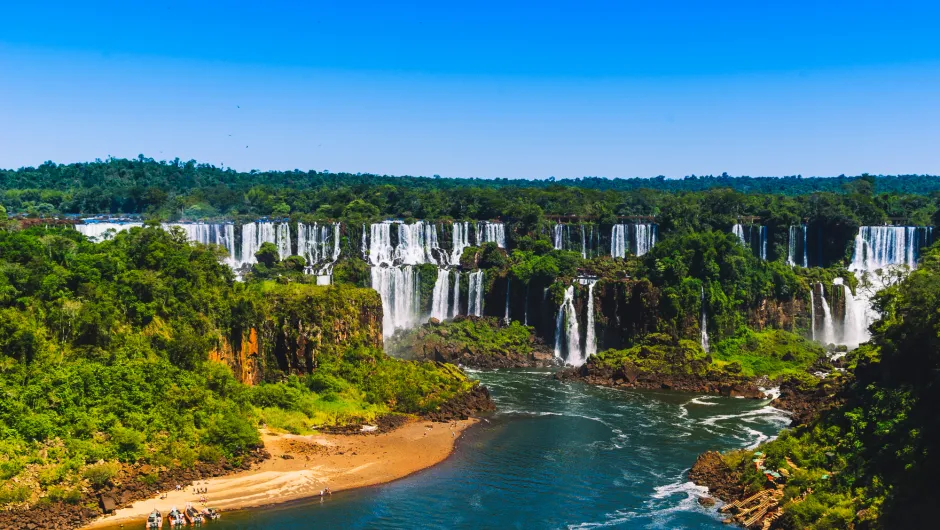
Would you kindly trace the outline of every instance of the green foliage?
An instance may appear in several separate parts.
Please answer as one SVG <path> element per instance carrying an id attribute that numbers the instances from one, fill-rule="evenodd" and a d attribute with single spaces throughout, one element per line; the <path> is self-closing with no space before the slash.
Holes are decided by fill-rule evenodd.
<path id="1" fill-rule="evenodd" d="M 92 486 L 99 488 L 107 484 L 116 476 L 119 471 L 119 466 L 112 462 L 103 462 L 98 464 L 93 464 L 85 468 L 82 473 L 82 477 L 89 481 Z"/>
<path id="2" fill-rule="evenodd" d="M 735 363 L 738 369 L 733 372 L 749 377 L 764 375 L 774 379 L 781 376 L 793 376 L 802 377 L 816 363 L 826 358 L 826 351 L 817 344 L 800 336 L 781 330 L 769 330 L 758 332 L 748 328 L 741 328 L 738 333 L 713 345 L 711 355 L 716 365 L 723 368 Z"/>
<path id="3" fill-rule="evenodd" d="M 886 528 L 914 528 L 931 526 L 935 516 L 935 487 L 940 465 L 935 451 L 940 444 L 940 417 L 936 413 L 936 404 L 940 398 L 936 377 L 940 366 L 940 247 L 934 246 L 924 254 L 919 267 L 904 280 L 880 292 L 875 301 L 883 317 L 874 325 L 873 341 L 848 355 L 848 365 L 854 368 L 855 379 L 844 394 L 844 402 L 809 424 L 782 433 L 778 438 L 757 448 L 765 454 L 767 468 L 787 468 L 791 474 L 787 483 L 784 521 L 787 527 L 818 529 L 861 527 Z M 745 472 L 741 480 L 750 483 L 757 479 Z"/>
<path id="4" fill-rule="evenodd" d="M 436 324 L 430 324 L 395 335 L 385 347 L 402 358 L 421 358 L 425 352 L 437 349 L 466 352 L 472 355 L 488 355 L 529 357 L 535 350 L 533 329 L 513 320 L 509 325 L 500 325 L 497 318 L 491 317 L 484 318 L 461 318 Z"/>
<path id="5" fill-rule="evenodd" d="M 643 372 L 676 376 L 703 376 L 724 373 L 749 379 L 755 377 L 766 376 L 772 379 L 783 377 L 812 378 L 806 370 L 825 357 L 825 351 L 813 342 L 782 330 L 769 330 L 760 332 L 742 328 L 738 334 L 716 344 L 707 355 L 696 341 L 676 340 L 666 334 L 650 334 L 634 347 L 622 350 L 609 350 L 598 354 L 595 358 L 597 365 L 618 368 L 626 364 L 633 366 Z"/>
<path id="6" fill-rule="evenodd" d="M 376 291 L 343 285 L 329 287 L 283 282 L 303 264 L 298 256 L 270 264 L 276 280 L 261 281 L 252 273 L 246 283 L 234 283 L 231 269 L 219 262 L 216 250 L 187 242 L 181 233 L 148 226 L 116 234 L 112 239 L 94 245 L 72 230 L 36 228 L 0 232 L 0 422 L 0 476 L 7 485 L 0 489 L 0 505 L 28 501 L 77 502 L 83 481 L 94 488 L 104 487 L 118 475 L 118 463 L 148 463 L 157 468 L 187 467 L 201 462 L 238 461 L 261 441 L 256 426 L 261 422 L 296 430 L 371 420 L 382 413 L 429 411 L 474 385 L 461 374 L 429 363 L 412 363 L 390 359 L 381 350 L 381 303 Z M 250 328 L 256 331 L 272 382 L 251 388 L 236 380 L 229 366 L 209 361 L 210 354 Z M 317 330 L 316 363 L 300 365 L 287 361 L 280 337 L 289 337 L 292 351 L 302 350 L 300 329 Z M 302 372 L 304 377 L 284 379 L 278 356 L 286 362 L 285 372 Z M 38 484 L 39 490 L 14 484 Z M 157 481 L 156 473 L 143 480 Z"/>

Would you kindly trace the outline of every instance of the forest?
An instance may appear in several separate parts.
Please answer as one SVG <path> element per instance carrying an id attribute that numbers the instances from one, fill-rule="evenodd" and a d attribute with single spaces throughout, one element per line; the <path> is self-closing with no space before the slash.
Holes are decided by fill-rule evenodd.
<path id="1" fill-rule="evenodd" d="M 0 506 L 34 502 L 82 502 L 133 463 L 176 469 L 222 461 L 238 464 L 258 447 L 260 425 L 297 433 L 405 414 L 426 414 L 478 388 L 451 364 L 397 360 L 382 351 L 388 340 L 420 359 L 428 346 L 478 357 L 553 354 L 569 360 L 575 349 L 592 369 L 618 370 L 627 365 L 646 372 L 739 381 L 791 381 L 811 393 L 824 369 L 840 392 L 839 405 L 758 448 L 772 465 L 792 471 L 785 521 L 789 528 L 891 527 L 917 524 L 928 508 L 940 428 L 930 406 L 937 401 L 940 253 L 930 229 L 940 221 L 940 178 L 927 176 L 785 177 L 780 179 L 720 176 L 646 179 L 504 180 L 399 177 L 309 171 L 241 173 L 199 163 L 135 158 L 0 171 L 0 277 L 0 479 Z M 282 225 L 290 237 L 266 240 L 230 267 L 246 236 L 235 230 L 226 245 L 196 243 L 169 223 L 181 221 Z M 897 271 L 858 252 L 858 245 L 889 244 L 862 230 L 889 225 L 907 230 Z M 90 241 L 69 226 L 76 216 L 131 216 L 143 225 Z M 748 487 L 764 487 L 752 450 L 725 454 L 727 464 Z M 302 247 L 299 233 L 313 222 L 337 227 L 315 243 L 335 246 L 336 255 Z M 399 219 L 384 241 L 396 256 L 379 263 L 375 227 Z M 881 319 L 862 323 L 852 304 L 872 299 Z M 407 272 L 407 287 L 382 285 L 381 274 Z M 500 227 L 502 238 L 462 233 Z M 426 226 L 435 236 L 412 240 Z M 857 331 L 861 347 L 846 353 Z"/>

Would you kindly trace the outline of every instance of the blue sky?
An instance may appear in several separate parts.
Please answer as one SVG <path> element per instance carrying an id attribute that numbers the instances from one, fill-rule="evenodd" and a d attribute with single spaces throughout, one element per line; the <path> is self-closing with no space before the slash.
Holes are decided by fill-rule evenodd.
<path id="1" fill-rule="evenodd" d="M 300 169 L 473 177 L 682 176 L 689 174 L 812 175 L 940 172 L 940 41 L 936 37 L 940 6 L 930 2 L 352 2 L 153 2 L 35 2 L 0 6 L 0 168 L 118 156 L 195 159 L 242 169 Z"/>

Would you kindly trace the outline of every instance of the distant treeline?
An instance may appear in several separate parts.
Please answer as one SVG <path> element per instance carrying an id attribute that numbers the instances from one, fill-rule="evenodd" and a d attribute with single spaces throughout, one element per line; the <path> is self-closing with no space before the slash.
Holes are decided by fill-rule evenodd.
<path id="1" fill-rule="evenodd" d="M 550 216 L 571 216 L 603 223 L 614 223 L 619 216 L 656 216 L 656 221 L 667 228 L 682 226 L 694 229 L 727 228 L 740 217 L 756 216 L 777 224 L 795 224 L 807 219 L 844 220 L 849 225 L 885 223 L 931 224 L 940 196 L 940 176 L 840 176 L 835 178 L 695 176 L 680 179 L 653 178 L 607 179 L 594 177 L 554 180 L 440 178 L 300 171 L 238 172 L 192 161 L 158 161 L 140 156 L 136 159 L 120 159 L 61 165 L 48 162 L 36 168 L 0 171 L 0 204 L 8 213 L 41 216 L 64 214 L 126 213 L 167 220 L 254 217 L 267 216 L 354 221 L 389 217 L 423 219 L 502 219 L 533 225 Z"/>

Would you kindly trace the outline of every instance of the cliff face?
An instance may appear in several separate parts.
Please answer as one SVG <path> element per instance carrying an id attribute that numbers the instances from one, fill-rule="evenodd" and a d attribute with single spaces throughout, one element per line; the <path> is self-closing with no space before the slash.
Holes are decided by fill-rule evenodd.
<path id="1" fill-rule="evenodd" d="M 323 356 L 341 356 L 347 349 L 361 346 L 379 348 L 383 347 L 382 328 L 382 309 L 380 297 L 374 290 L 340 285 L 331 286 L 266 284 L 253 298 L 254 308 L 251 315 L 235 325 L 231 331 L 210 354 L 210 358 L 227 363 L 239 379 L 247 384 L 276 380 L 290 374 L 312 373 Z"/>

